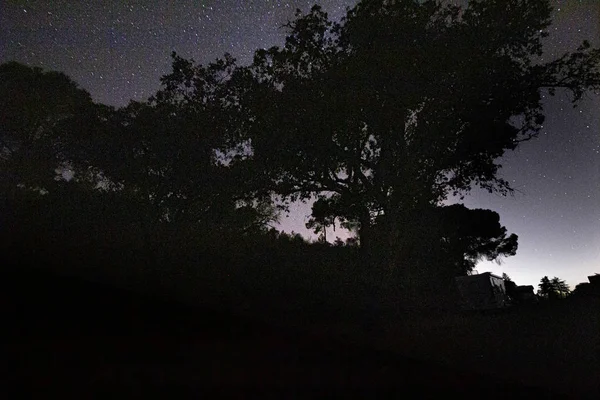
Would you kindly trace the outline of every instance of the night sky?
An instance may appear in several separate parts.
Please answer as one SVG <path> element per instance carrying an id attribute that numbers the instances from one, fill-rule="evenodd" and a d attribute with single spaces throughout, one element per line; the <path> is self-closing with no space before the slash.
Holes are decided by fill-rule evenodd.
<path id="1" fill-rule="evenodd" d="M 296 7 L 306 11 L 317 1 L 222 0 L 132 1 L 99 0 L 86 2 L 57 0 L 19 1 L 0 2 L 0 63 L 13 60 L 51 70 L 63 71 L 89 91 L 97 102 L 118 106 L 125 105 L 131 99 L 144 100 L 158 89 L 160 76 L 170 71 L 170 53 L 174 50 L 184 57 L 206 63 L 228 51 L 242 63 L 249 63 L 255 49 L 284 43 L 285 31 L 279 27 L 292 17 Z M 587 275 L 600 271 L 600 94 L 589 94 L 577 109 L 573 109 L 567 97 L 560 94 L 545 101 L 547 120 L 539 139 L 526 143 L 503 159 L 503 176 L 512 182 L 517 191 L 514 197 L 502 197 L 477 191 L 465 199 L 466 206 L 492 209 L 500 213 L 501 221 L 510 231 L 519 234 L 519 248 L 517 256 L 505 259 L 502 265 L 481 262 L 477 271 L 507 272 L 518 284 L 537 284 L 543 275 L 559 276 L 573 286 L 587 279 Z M 600 0 L 555 0 L 555 22 L 546 45 L 546 57 L 550 58 L 576 46 L 585 38 L 600 47 Z M 287 217 L 282 217 L 281 229 L 309 235 L 304 225 L 310 206 L 300 205 Z M 355 0 L 325 0 L 317 2 L 335 18 L 340 18 Z M 347 237 L 342 232 L 329 230 L 329 237 Z"/>

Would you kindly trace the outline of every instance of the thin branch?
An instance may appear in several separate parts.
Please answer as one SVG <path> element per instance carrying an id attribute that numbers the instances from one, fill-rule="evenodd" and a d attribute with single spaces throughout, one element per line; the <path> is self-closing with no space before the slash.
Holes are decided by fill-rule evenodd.
<path id="1" fill-rule="evenodd" d="M 513 140 L 514 145 L 515 144 L 519 144 L 522 143 L 527 142 L 538 137 L 538 134 L 534 134 L 527 137 L 521 139 L 517 139 Z"/>

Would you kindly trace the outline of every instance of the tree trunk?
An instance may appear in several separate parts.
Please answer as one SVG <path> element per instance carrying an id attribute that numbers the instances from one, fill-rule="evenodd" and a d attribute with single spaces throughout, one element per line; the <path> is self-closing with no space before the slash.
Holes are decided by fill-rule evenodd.
<path id="1" fill-rule="evenodd" d="M 371 220 L 369 211 L 366 209 L 361 212 L 359 219 L 359 224 L 360 224 L 358 232 L 360 249 L 360 260 L 363 267 L 371 267 L 373 262 L 372 257 L 372 240 Z"/>
<path id="2" fill-rule="evenodd" d="M 402 241 L 401 229 L 403 228 L 401 215 L 399 207 L 389 207 L 385 211 L 386 216 L 384 225 L 382 228 L 385 240 L 385 264 L 387 271 L 391 273 L 398 268 L 399 257 L 404 248 Z"/>

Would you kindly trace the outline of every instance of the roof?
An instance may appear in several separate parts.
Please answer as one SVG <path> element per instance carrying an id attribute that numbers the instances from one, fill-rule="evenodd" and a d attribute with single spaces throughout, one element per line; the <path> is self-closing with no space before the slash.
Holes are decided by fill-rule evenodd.
<path id="1" fill-rule="evenodd" d="M 486 272 L 478 274 L 475 275 L 461 276 L 454 278 L 457 279 L 480 279 L 484 277 L 494 277 L 494 278 L 502 280 L 502 277 L 496 275 L 490 272 Z"/>
<path id="2" fill-rule="evenodd" d="M 494 274 L 490 272 L 485 272 L 482 274 L 486 274 L 490 276 L 498 279 L 502 279 L 502 280 L 504 279 L 500 276 Z"/>

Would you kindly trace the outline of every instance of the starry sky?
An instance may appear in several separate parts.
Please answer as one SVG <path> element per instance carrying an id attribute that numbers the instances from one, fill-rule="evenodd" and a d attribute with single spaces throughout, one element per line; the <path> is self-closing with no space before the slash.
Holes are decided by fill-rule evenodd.
<path id="1" fill-rule="evenodd" d="M 80 1 L 68 0 L 7 0 L 0 3 L 0 63 L 13 60 L 51 70 L 63 71 L 92 94 L 95 101 L 118 106 L 126 105 L 131 99 L 144 100 L 158 90 L 160 77 L 170 71 L 170 53 L 174 50 L 184 57 L 205 63 L 229 51 L 241 64 L 250 62 L 255 49 L 284 43 L 285 30 L 280 26 L 292 17 L 296 8 L 306 11 L 316 2 L 335 19 L 342 17 L 347 7 L 355 5 L 356 0 L 225 0 L 129 1 L 99 0 Z M 572 286 L 587 279 L 587 275 L 600 271 L 600 94 L 588 94 L 578 108 L 573 109 L 566 95 L 545 98 L 546 121 L 539 139 L 526 143 L 502 159 L 502 175 L 518 189 L 513 197 L 503 197 L 476 190 L 463 201 L 469 207 L 489 208 L 498 211 L 507 230 L 519 234 L 519 250 L 516 256 L 504 260 L 502 264 L 483 262 L 476 267 L 478 271 L 506 272 L 519 284 L 537 284 L 543 275 L 559 276 Z M 576 46 L 586 38 L 595 46 L 600 46 L 600 0 L 554 0 L 555 21 L 545 45 L 545 57 L 550 59 Z M 289 216 L 282 216 L 280 228 L 310 236 L 304 225 L 311 206 L 299 204 L 293 207 Z M 348 237 L 339 230 L 329 232 L 329 237 Z M 449 0 L 458 4 L 467 0 Z"/>

